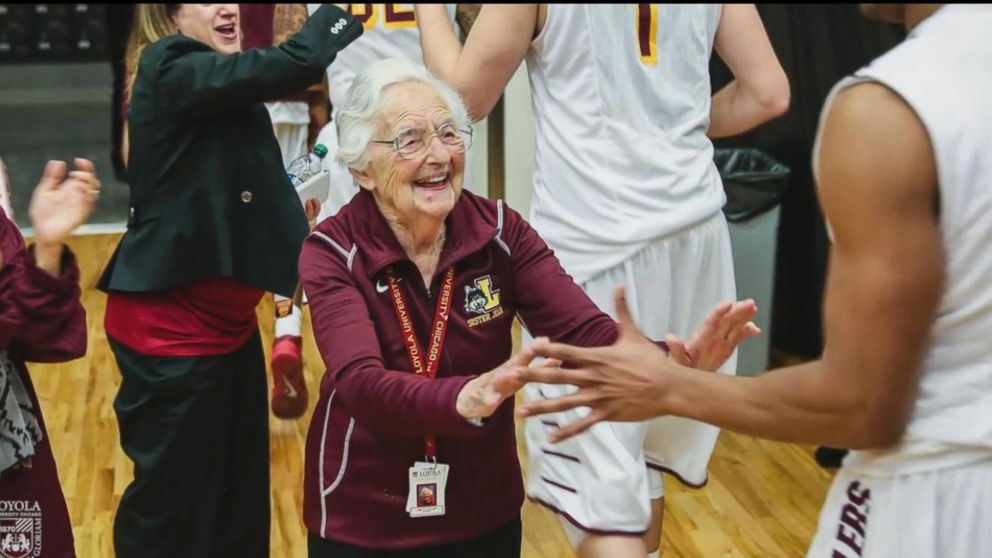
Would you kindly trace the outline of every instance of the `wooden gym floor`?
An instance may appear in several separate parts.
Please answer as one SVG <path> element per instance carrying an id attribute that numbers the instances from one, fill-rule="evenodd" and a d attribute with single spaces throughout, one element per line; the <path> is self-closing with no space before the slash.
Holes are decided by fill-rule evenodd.
<path id="1" fill-rule="evenodd" d="M 687 489 L 671 478 L 666 479 L 666 511 L 662 545 L 662 556 L 685 558 L 739 557 L 788 558 L 803 556 L 815 528 L 818 511 L 832 476 L 818 467 L 812 459 L 812 448 L 768 442 L 726 432 L 722 434 L 711 462 L 709 483 L 702 489 Z M 96 278 L 115 247 L 119 235 L 97 235 L 72 238 L 71 245 L 81 262 L 83 299 L 87 314 L 89 336 L 87 356 L 70 363 L 30 366 L 41 400 L 74 527 L 79 558 L 112 558 L 112 519 L 120 497 L 132 474 L 131 465 L 119 449 L 117 426 L 111 405 L 119 383 L 119 374 L 102 326 L 106 297 L 94 289 Z M 308 413 L 303 419 L 288 422 L 270 418 L 271 448 L 272 509 L 271 556 L 275 558 L 305 558 L 305 533 L 302 523 L 302 464 Z M 523 509 L 524 534 L 523 558 L 575 557 L 555 519 L 547 510 L 528 502 Z M 311 394 L 316 392 L 323 366 L 306 322 L 304 330 L 306 375 Z M 272 340 L 272 304 L 268 296 L 257 309 L 267 352 Z M 521 442 L 520 455 L 526 472 L 526 455 Z"/>

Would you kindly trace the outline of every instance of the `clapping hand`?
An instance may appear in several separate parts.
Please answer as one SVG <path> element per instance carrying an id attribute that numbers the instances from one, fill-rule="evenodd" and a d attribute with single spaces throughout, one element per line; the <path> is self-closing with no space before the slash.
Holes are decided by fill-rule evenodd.
<path id="1" fill-rule="evenodd" d="M 34 255 L 37 266 L 53 276 L 59 276 L 64 239 L 89 218 L 99 197 L 101 184 L 96 175 L 93 163 L 85 159 L 78 158 L 74 160 L 75 169 L 66 175 L 67 167 L 64 161 L 49 161 L 46 165 L 43 175 L 32 195 L 28 211 L 29 218 L 34 231 Z"/>
<path id="2" fill-rule="evenodd" d="M 551 440 L 555 442 L 574 436 L 600 421 L 640 421 L 667 414 L 664 404 L 670 388 L 669 375 L 682 364 L 713 371 L 719 367 L 743 339 L 760 331 L 750 320 L 757 312 L 753 301 L 720 304 L 712 311 L 700 329 L 686 345 L 672 335 L 667 340 L 670 350 L 668 354 L 644 336 L 635 323 L 627 307 L 623 289 L 618 287 L 615 297 L 619 326 L 619 337 L 613 345 L 605 347 L 583 348 L 538 339 L 529 348 L 534 354 L 570 364 L 571 368 L 548 364 L 532 367 L 522 365 L 514 368 L 516 381 L 576 385 L 578 391 L 553 399 L 529 402 L 518 409 L 520 415 L 529 417 L 581 407 L 590 407 L 589 414 L 551 433 Z"/>
<path id="3" fill-rule="evenodd" d="M 672 334 L 667 335 L 665 340 L 669 348 L 669 358 L 680 364 L 708 371 L 715 371 L 731 356 L 736 348 L 747 338 L 761 333 L 760 329 L 751 321 L 757 313 L 757 306 L 752 299 L 732 303 L 727 302 L 717 305 L 710 313 L 688 343 L 684 343 L 681 339 Z"/>
<path id="4" fill-rule="evenodd" d="M 35 242 L 40 245 L 60 243 L 89 218 L 99 197 L 101 185 L 96 175 L 93 163 L 85 159 L 78 158 L 74 160 L 75 169 L 66 175 L 67 165 L 61 161 L 49 161 L 31 199 L 28 213 L 34 232 Z"/>
<path id="5" fill-rule="evenodd" d="M 507 398 L 512 396 L 526 383 L 520 380 L 514 372 L 515 368 L 528 366 L 535 357 L 535 352 L 530 348 L 525 348 L 498 367 L 468 382 L 457 395 L 456 410 L 461 416 L 467 419 L 485 418 L 491 416 L 496 410 Z M 552 359 L 543 364 L 547 366 L 560 366 L 560 362 Z"/>

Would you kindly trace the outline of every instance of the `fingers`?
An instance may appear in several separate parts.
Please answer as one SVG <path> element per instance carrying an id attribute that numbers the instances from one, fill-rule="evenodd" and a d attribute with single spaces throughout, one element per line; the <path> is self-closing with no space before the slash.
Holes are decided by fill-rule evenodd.
<path id="1" fill-rule="evenodd" d="M 727 313 L 733 308 L 733 302 L 723 302 L 714 307 L 704 320 L 701 330 L 719 331 L 722 326 L 722 321 Z"/>
<path id="2" fill-rule="evenodd" d="M 588 407 L 599 398 L 591 392 L 581 390 L 577 392 L 557 398 L 544 400 L 532 401 L 519 406 L 517 411 L 520 416 L 527 417 L 536 416 L 573 409 L 577 407 Z"/>
<path id="3" fill-rule="evenodd" d="M 641 333 L 629 310 L 626 299 L 625 289 L 622 285 L 616 287 L 614 294 L 614 299 L 619 325 L 619 338 L 634 336 L 641 337 Z"/>
<path id="4" fill-rule="evenodd" d="M 757 308 L 753 299 L 748 299 L 743 301 L 739 301 L 733 305 L 729 312 L 724 316 L 723 325 L 722 338 L 727 339 L 735 332 L 754 318 L 757 312 Z"/>
<path id="5" fill-rule="evenodd" d="M 599 410 L 593 410 L 590 414 L 559 429 L 550 434 L 548 439 L 552 443 L 558 443 L 568 439 L 586 430 L 595 424 L 607 418 L 607 413 Z"/>
<path id="6" fill-rule="evenodd" d="M 101 191 L 101 183 L 96 174 L 96 169 L 94 164 L 90 160 L 82 158 L 75 158 L 73 162 L 74 164 L 74 170 L 68 172 L 67 178 L 63 175 L 64 187 L 72 189 L 76 189 L 88 197 L 84 201 L 87 205 L 91 205 L 99 198 Z"/>
<path id="7" fill-rule="evenodd" d="M 521 381 L 518 376 L 511 370 L 497 371 L 489 384 L 490 392 L 498 395 L 499 397 L 497 404 L 507 397 L 512 395 L 522 387 L 525 382 Z"/>
<path id="8" fill-rule="evenodd" d="M 595 377 L 591 372 L 581 369 L 565 369 L 558 366 L 551 367 L 540 365 L 542 366 L 522 367 L 517 367 L 513 368 L 514 376 L 522 383 L 535 382 L 553 384 L 567 384 L 579 386 L 584 386 L 589 385 L 595 381 Z"/>
<path id="9" fill-rule="evenodd" d="M 730 337 L 728 339 L 729 343 L 736 347 L 747 338 L 761 333 L 761 329 L 752 322 L 749 321 L 730 333 Z"/>
<path id="10" fill-rule="evenodd" d="M 741 327 L 755 316 L 758 308 L 752 299 L 735 302 L 726 302 L 718 304 L 705 319 L 703 325 L 697 332 L 694 339 L 706 338 L 712 340 L 722 341 L 728 339 L 732 333 Z"/>
<path id="11" fill-rule="evenodd" d="M 544 338 L 538 338 L 528 347 L 534 351 L 535 356 L 539 356 L 564 362 L 569 362 L 575 364 L 582 364 L 596 361 L 597 350 L 594 348 L 581 348 L 559 343 L 553 343 Z"/>
<path id="12" fill-rule="evenodd" d="M 66 165 L 64 161 L 51 160 L 46 163 L 41 179 L 36 187 L 43 190 L 48 190 L 56 188 L 62 182 L 66 175 Z"/>
<path id="13" fill-rule="evenodd" d="M 89 187 L 98 189 L 101 185 L 101 183 L 95 174 L 89 171 L 73 170 L 68 173 L 69 180 L 70 179 L 78 180 L 84 183 Z"/>
<path id="14" fill-rule="evenodd" d="M 560 368 L 563 364 L 563 362 L 557 359 L 550 358 L 545 360 L 542 364 L 543 366 L 553 368 Z"/>
<path id="15" fill-rule="evenodd" d="M 673 334 L 668 334 L 665 339 L 665 341 L 669 348 L 669 358 L 678 363 L 687 366 L 691 366 L 693 361 L 688 352 L 683 341 Z"/>
<path id="16" fill-rule="evenodd" d="M 730 303 L 726 311 L 722 313 L 716 327 L 716 339 L 722 340 L 727 338 L 736 326 L 750 319 L 750 317 L 742 319 L 745 307 L 739 302 Z"/>
<path id="17" fill-rule="evenodd" d="M 480 399 L 484 408 L 482 416 L 491 416 L 506 399 L 513 396 L 525 383 L 518 376 L 513 369 L 497 369 L 479 378 L 485 378 L 485 382 L 481 384 Z"/>
<path id="18" fill-rule="evenodd" d="M 80 171 L 71 171 L 67 180 L 63 182 L 62 188 L 75 189 L 86 196 L 86 202 L 94 202 L 99 199 L 101 192 L 101 184 L 92 173 Z"/>
<path id="19" fill-rule="evenodd" d="M 94 163 L 87 159 L 83 158 L 74 158 L 74 165 L 77 170 L 82 171 L 89 173 L 96 174 L 96 169 Z"/>
<path id="20" fill-rule="evenodd" d="M 512 356 L 508 364 L 512 366 L 528 366 L 533 360 L 537 356 L 533 347 L 533 344 L 532 344 L 523 348 L 516 354 Z M 540 341 L 546 342 L 547 338 L 542 338 L 535 339 L 535 342 Z"/>

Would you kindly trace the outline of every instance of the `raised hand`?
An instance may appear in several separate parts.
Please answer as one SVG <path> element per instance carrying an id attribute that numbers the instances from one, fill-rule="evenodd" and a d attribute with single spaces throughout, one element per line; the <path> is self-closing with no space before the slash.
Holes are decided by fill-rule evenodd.
<path id="1" fill-rule="evenodd" d="M 744 339 L 761 333 L 760 329 L 751 321 L 757 313 L 757 307 L 752 298 L 734 303 L 727 302 L 717 305 L 710 313 L 687 344 L 671 333 L 665 339 L 670 349 L 670 358 L 678 363 L 700 369 L 712 371 L 717 369 L 729 358 Z"/>
<path id="2" fill-rule="evenodd" d="M 100 193 L 101 184 L 96 175 L 93 163 L 85 159 L 78 158 L 74 161 L 75 169 L 66 176 L 66 164 L 61 161 L 49 161 L 31 199 L 28 213 L 34 232 L 35 243 L 40 246 L 59 244 L 89 218 Z"/>
<path id="3" fill-rule="evenodd" d="M 623 288 L 619 287 L 614 294 L 620 332 L 616 343 L 608 347 L 580 348 L 541 339 L 535 341 L 530 347 L 536 355 L 569 363 L 573 368 L 547 365 L 515 368 L 518 381 L 576 385 L 579 391 L 554 399 L 530 402 L 519 407 L 518 413 L 523 416 L 534 416 L 581 407 L 590 407 L 589 414 L 554 431 L 549 438 L 554 442 L 574 436 L 600 421 L 640 421 L 666 414 L 665 403 L 670 390 L 670 375 L 678 371 L 680 364 L 713 371 L 728 358 L 741 340 L 759 331 L 749 320 L 755 315 L 756 308 L 753 301 L 720 304 L 714 309 L 688 344 L 671 335 L 665 340 L 669 346 L 668 354 L 644 336 L 635 323 L 627 306 Z"/>
<path id="4" fill-rule="evenodd" d="M 555 366 L 518 367 L 514 369 L 519 381 L 576 385 L 580 390 L 560 398 L 530 402 L 519 407 L 518 411 L 521 416 L 533 416 L 580 407 L 590 407 L 590 414 L 551 433 L 551 441 L 559 441 L 580 433 L 599 421 L 640 421 L 656 416 L 662 412 L 658 406 L 664 386 L 664 374 L 666 367 L 675 366 L 663 350 L 644 336 L 635 323 L 627 307 L 624 291 L 621 287 L 616 290 L 615 298 L 619 327 L 619 337 L 613 345 L 605 347 L 583 348 L 537 339 L 530 347 L 536 355 L 567 363 L 575 368 Z"/>
<path id="5" fill-rule="evenodd" d="M 466 384 L 458 394 L 456 405 L 457 412 L 463 417 L 469 419 L 490 417 L 502 403 L 509 397 L 513 396 L 524 384 L 513 371 L 519 367 L 527 367 L 536 356 L 532 349 L 525 348 L 498 367 L 474 379 Z M 560 362 L 552 360 L 544 365 L 553 366 L 559 366 Z"/>

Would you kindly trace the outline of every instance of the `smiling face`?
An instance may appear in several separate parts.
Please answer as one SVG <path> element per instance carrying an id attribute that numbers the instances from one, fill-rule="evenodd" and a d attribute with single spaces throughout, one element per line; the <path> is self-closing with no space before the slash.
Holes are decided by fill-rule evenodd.
<path id="1" fill-rule="evenodd" d="M 226 54 L 233 54 L 241 51 L 240 28 L 238 24 L 239 10 L 239 4 L 181 4 L 180 8 L 173 17 L 173 21 L 182 35 L 202 42 L 219 52 Z"/>
<path id="2" fill-rule="evenodd" d="M 398 219 L 401 225 L 411 227 L 420 220 L 427 219 L 442 222 L 451 211 L 462 189 L 465 155 L 446 145 L 438 137 L 430 137 L 427 149 L 421 154 L 410 159 L 404 158 L 389 145 L 372 143 L 368 148 L 372 150 L 370 163 L 364 171 L 352 171 L 361 186 L 371 191 L 381 209 L 387 216 Z M 447 105 L 432 87 L 421 82 L 409 81 L 390 85 L 383 91 L 382 102 L 383 108 L 376 119 L 375 140 L 389 140 L 426 130 L 430 135 L 447 124 L 453 123 L 453 117 Z"/>

